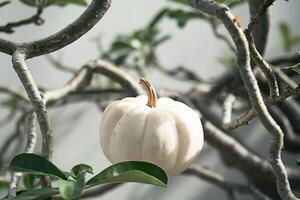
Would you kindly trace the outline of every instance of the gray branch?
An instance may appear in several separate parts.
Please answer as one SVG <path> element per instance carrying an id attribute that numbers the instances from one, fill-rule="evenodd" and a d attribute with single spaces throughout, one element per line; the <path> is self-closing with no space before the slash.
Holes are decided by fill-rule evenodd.
<path id="1" fill-rule="evenodd" d="M 93 0 L 83 14 L 72 23 L 60 31 L 48 37 L 42 39 L 27 43 L 16 43 L 0 38 L 0 51 L 7 54 L 12 55 L 19 48 L 27 49 L 28 50 L 27 54 L 27 58 L 30 58 L 50 53 L 60 49 L 70 44 L 82 36 L 86 33 L 93 27 L 97 24 L 97 23 L 103 16 L 106 12 L 110 6 L 112 0 Z"/>
<path id="2" fill-rule="evenodd" d="M 227 94 L 229 95 L 225 98 L 223 106 L 223 120 L 222 124 L 224 125 L 230 122 L 232 117 L 232 108 L 234 103 L 236 99 L 236 97 L 232 94 Z"/>
<path id="3" fill-rule="evenodd" d="M 249 29 L 245 29 L 245 34 L 248 40 L 249 44 L 249 49 L 251 53 L 251 56 L 257 66 L 260 68 L 267 80 L 270 92 L 270 98 L 276 98 L 278 95 L 279 97 L 279 90 L 277 81 L 274 73 L 272 69 L 269 65 L 263 58 L 260 54 L 256 47 L 254 43 L 252 34 L 249 31 Z"/>
<path id="4" fill-rule="evenodd" d="M 244 125 L 247 125 L 251 120 L 257 116 L 257 114 L 253 108 L 250 109 L 250 110 L 241 116 L 227 124 L 224 125 L 225 129 L 228 130 L 232 130 Z M 288 98 L 288 97 L 299 94 L 300 92 L 300 87 L 296 87 L 298 88 L 288 90 L 282 93 L 277 97 L 274 99 L 268 99 L 265 101 L 265 105 L 268 107 L 269 107 L 279 102 L 281 102 Z"/>
<path id="5" fill-rule="evenodd" d="M 51 160 L 53 150 L 52 145 L 52 131 L 50 127 L 50 123 L 46 108 L 45 102 L 44 101 L 28 68 L 26 62 L 25 63 L 26 55 L 26 54 L 24 50 L 21 49 L 16 51 L 13 55 L 12 60 L 13 66 L 26 91 L 30 100 L 37 117 L 41 132 L 42 136 L 42 155 L 47 159 Z"/>
<path id="6" fill-rule="evenodd" d="M 260 7 L 263 2 L 262 0 L 248 0 L 251 19 L 257 18 L 256 21 L 256 25 L 253 31 L 254 42 L 256 47 L 257 47 L 258 52 L 263 55 L 266 47 L 269 30 L 270 24 L 270 15 L 268 11 L 265 12 L 260 15 L 257 15 L 258 11 Z"/>
<path id="7" fill-rule="evenodd" d="M 182 173 L 185 175 L 192 175 L 209 182 L 219 187 L 227 192 L 231 193 L 235 191 L 243 194 L 247 194 L 253 196 L 255 199 L 260 200 L 271 200 L 271 199 L 256 188 L 253 186 L 239 184 L 226 181 L 224 177 L 221 175 L 209 169 L 202 167 L 198 165 L 191 165 L 187 170 Z"/>
<path id="8" fill-rule="evenodd" d="M 32 113 L 28 115 L 27 120 L 27 142 L 25 148 L 25 153 L 33 153 L 36 145 L 36 130 L 35 126 L 36 120 L 34 113 Z M 13 172 L 9 186 L 9 190 L 8 195 L 11 197 L 15 197 L 16 195 L 17 189 L 22 173 Z"/>
<path id="9" fill-rule="evenodd" d="M 284 135 L 281 129 L 274 120 L 269 113 L 263 99 L 256 79 L 252 71 L 250 64 L 250 59 L 247 39 L 246 38 L 242 30 L 237 23 L 235 23 L 233 14 L 231 13 L 229 8 L 222 4 L 217 3 L 212 1 L 200 0 L 189 0 L 190 4 L 201 11 L 206 13 L 218 17 L 222 21 L 235 43 L 237 50 L 238 65 L 240 70 L 241 75 L 248 92 L 252 105 L 258 115 L 260 120 L 266 129 L 271 133 L 273 137 L 270 144 L 269 157 L 270 162 L 272 166 L 277 179 L 277 186 L 279 195 L 283 199 L 297 199 L 292 192 L 290 186 L 285 168 L 283 163 L 281 159 L 281 151 L 283 147 L 283 137 Z"/>

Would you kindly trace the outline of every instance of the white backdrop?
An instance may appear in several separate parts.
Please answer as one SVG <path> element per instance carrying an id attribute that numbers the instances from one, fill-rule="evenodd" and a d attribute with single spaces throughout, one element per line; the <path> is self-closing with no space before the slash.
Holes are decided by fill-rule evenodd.
<path id="1" fill-rule="evenodd" d="M 50 113 L 54 134 L 54 156 L 53 160 L 55 164 L 66 170 L 79 163 L 87 163 L 94 167 L 95 172 L 99 171 L 109 165 L 100 149 L 98 131 L 101 116 L 93 104 L 85 103 L 79 103 L 50 111 Z M 228 50 L 223 43 L 213 37 L 210 27 L 204 22 L 192 22 L 183 30 L 179 30 L 174 22 L 165 21 L 161 24 L 164 32 L 173 34 L 173 39 L 161 47 L 159 56 L 165 66 L 172 68 L 182 63 L 189 67 L 205 79 L 210 79 L 224 72 L 225 68 L 218 63 L 217 59 L 228 54 Z M 63 55 L 64 62 L 76 68 L 96 57 L 98 54 L 95 43 L 91 40 L 100 33 L 103 37 L 103 42 L 106 47 L 117 33 L 125 33 L 142 26 L 161 8 L 166 5 L 166 1 L 150 0 L 114 0 L 110 9 L 101 22 L 87 34 L 77 41 L 58 52 Z M 101 197 L 104 200 L 129 199 L 147 199 L 151 200 L 182 199 L 188 200 L 201 199 L 220 199 L 224 194 L 221 190 L 195 178 L 178 176 L 171 178 L 169 187 L 165 189 L 134 183 L 127 184 Z M 83 8 L 75 6 L 69 6 L 64 9 L 54 7 L 49 8 L 43 13 L 46 23 L 40 27 L 30 25 L 17 29 L 17 33 L 10 35 L 0 33 L 0 37 L 7 38 L 18 42 L 34 40 L 46 36 L 59 30 L 72 21 L 83 12 Z M 300 1 L 292 0 L 288 3 L 282 0 L 277 2 L 271 9 L 272 17 L 271 35 L 267 49 L 267 58 L 281 54 L 279 37 L 277 27 L 278 21 L 286 21 L 290 23 L 295 33 L 300 33 L 300 26 L 298 25 Z M 64 84 L 69 79 L 70 75 L 56 70 L 48 63 L 44 57 L 40 57 L 28 61 L 29 65 L 37 84 L 51 88 L 58 87 Z M 231 169 L 227 169 L 221 164 L 220 159 L 214 149 L 202 154 L 197 162 L 216 170 L 232 180 L 243 181 L 238 172 Z M 0 9 L 0 24 L 13 20 L 20 19 L 33 14 L 33 9 L 23 6 L 17 0 L 10 5 Z M 11 65 L 9 56 L 0 53 L 0 85 L 20 85 Z M 189 88 L 189 84 L 170 80 L 166 77 L 158 73 L 150 71 L 150 78 L 156 87 L 175 88 L 184 89 Z M 267 136 L 259 125 L 256 133 L 244 134 L 249 144 L 258 146 L 261 137 Z M 248 24 L 248 9 L 246 5 L 233 11 L 240 16 L 244 24 Z M 0 146 L 4 137 L 12 132 L 14 126 L 11 124 L 0 130 L 1 139 Z M 0 108 L 0 117 L 4 116 L 6 111 Z M 262 151 L 266 151 L 266 143 L 262 142 Z"/>

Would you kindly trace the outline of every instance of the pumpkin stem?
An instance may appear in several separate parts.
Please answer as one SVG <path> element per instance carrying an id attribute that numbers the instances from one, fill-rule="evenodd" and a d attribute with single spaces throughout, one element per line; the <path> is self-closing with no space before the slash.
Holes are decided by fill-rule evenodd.
<path id="1" fill-rule="evenodd" d="M 147 106 L 152 107 L 150 108 L 156 107 L 157 97 L 156 93 L 154 88 L 149 81 L 143 78 L 140 78 L 140 79 L 139 83 L 143 86 L 147 93 L 148 99 Z"/>

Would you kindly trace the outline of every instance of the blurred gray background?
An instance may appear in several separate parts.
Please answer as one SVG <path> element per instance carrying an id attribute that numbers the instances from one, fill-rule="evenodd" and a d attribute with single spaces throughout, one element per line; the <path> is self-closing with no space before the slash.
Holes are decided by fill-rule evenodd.
<path id="1" fill-rule="evenodd" d="M 96 172 L 110 165 L 100 149 L 99 136 L 99 127 L 101 116 L 96 106 L 90 103 L 78 103 L 51 110 L 50 114 L 54 135 L 54 149 L 53 162 L 62 169 L 68 170 L 73 166 L 80 163 L 86 163 L 92 166 Z M 159 48 L 159 57 L 165 67 L 172 68 L 183 64 L 200 75 L 203 79 L 210 80 L 226 70 L 217 60 L 221 57 L 230 53 L 227 47 L 214 37 L 207 23 L 196 21 L 189 23 L 185 29 L 178 29 L 174 22 L 166 20 L 161 25 L 165 33 L 171 33 L 174 38 Z M 93 39 L 100 34 L 103 40 L 103 46 L 107 47 L 111 40 L 119 33 L 126 33 L 145 25 L 157 11 L 166 5 L 166 1 L 150 0 L 114 0 L 110 9 L 101 21 L 89 32 L 77 41 L 53 55 L 62 55 L 64 62 L 75 68 L 79 68 L 90 60 L 96 58 L 99 54 L 95 43 Z M 131 199 L 157 200 L 176 199 L 194 200 L 204 199 L 225 199 L 225 193 L 221 190 L 196 178 L 180 176 L 170 177 L 170 183 L 167 189 L 140 184 L 129 183 L 100 197 L 104 200 Z M 66 8 L 50 7 L 42 15 L 45 20 L 45 24 L 39 27 L 31 25 L 19 28 L 11 35 L 0 33 L 0 37 L 19 42 L 30 41 L 44 37 L 59 30 L 75 19 L 83 12 L 84 8 L 76 6 L 67 6 Z M 300 16 L 300 1 L 296 0 L 285 1 L 278 0 L 271 9 L 272 23 L 266 54 L 266 58 L 270 58 L 282 54 L 277 26 L 279 21 L 286 21 L 291 25 L 293 32 L 300 34 L 299 20 Z M 60 87 L 68 81 L 71 76 L 56 69 L 48 63 L 44 56 L 27 61 L 38 85 L 50 88 Z M 243 178 L 234 170 L 226 168 L 221 162 L 216 151 L 206 146 L 207 151 L 199 156 L 198 163 L 216 170 L 230 179 L 240 182 L 244 182 Z M 10 5 L 0 9 L 0 24 L 30 16 L 36 11 L 29 7 L 21 5 L 17 0 Z M 9 56 L 0 53 L 0 85 L 21 85 L 11 65 Z M 192 85 L 182 82 L 174 81 L 155 71 L 149 69 L 148 74 L 155 87 L 184 90 L 188 89 Z M 257 124 L 256 129 L 247 135 L 247 131 L 243 131 L 242 136 L 249 145 L 260 146 L 262 152 L 267 152 L 266 146 L 268 134 Z M 232 11 L 241 17 L 243 24 L 248 24 L 248 7 L 245 5 Z M 14 122 L 0 130 L 0 145 L 12 131 L 14 127 Z M 4 117 L 8 110 L 0 108 L 0 117 Z M 245 195 L 239 199 L 248 199 Z"/>

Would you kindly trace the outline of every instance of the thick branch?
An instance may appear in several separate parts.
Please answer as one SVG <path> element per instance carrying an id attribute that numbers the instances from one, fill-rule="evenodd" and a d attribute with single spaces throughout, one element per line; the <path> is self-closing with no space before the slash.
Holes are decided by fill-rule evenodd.
<path id="1" fill-rule="evenodd" d="M 31 102 L 34 110 L 37 116 L 38 121 L 42 135 L 42 155 L 47 159 L 51 160 L 53 148 L 52 150 L 52 132 L 50 127 L 50 123 L 47 112 L 45 103 L 31 74 L 28 69 L 27 65 L 25 61 L 26 57 L 26 54 L 24 50 L 21 49 L 16 51 L 13 55 L 12 60 L 13 66 L 26 91 Z"/>
<path id="2" fill-rule="evenodd" d="M 86 33 L 93 27 L 97 24 L 97 23 L 103 16 L 106 12 L 110 6 L 112 0 L 93 0 L 83 14 L 76 20 L 65 28 L 58 32 L 46 38 L 28 43 L 21 44 L 19 47 L 22 48 L 22 47 L 29 50 L 26 58 L 30 58 L 50 53 L 60 49 L 68 45 L 76 40 L 82 36 Z"/>
<path id="3" fill-rule="evenodd" d="M 237 49 L 238 64 L 242 78 L 245 84 L 252 104 L 262 123 L 268 131 L 272 134 L 273 138 L 270 144 L 270 148 L 269 155 L 270 162 L 276 175 L 278 192 L 282 199 L 297 199 L 291 191 L 291 190 L 286 171 L 281 159 L 281 151 L 283 147 L 283 132 L 268 112 L 259 89 L 257 81 L 252 71 L 250 64 L 250 59 L 247 39 L 246 38 L 238 24 L 235 23 L 233 14 L 231 13 L 229 8 L 221 4 L 212 1 L 200 0 L 189 0 L 190 4 L 192 5 L 201 11 L 214 16 L 218 17 L 223 23 L 233 39 Z"/>

